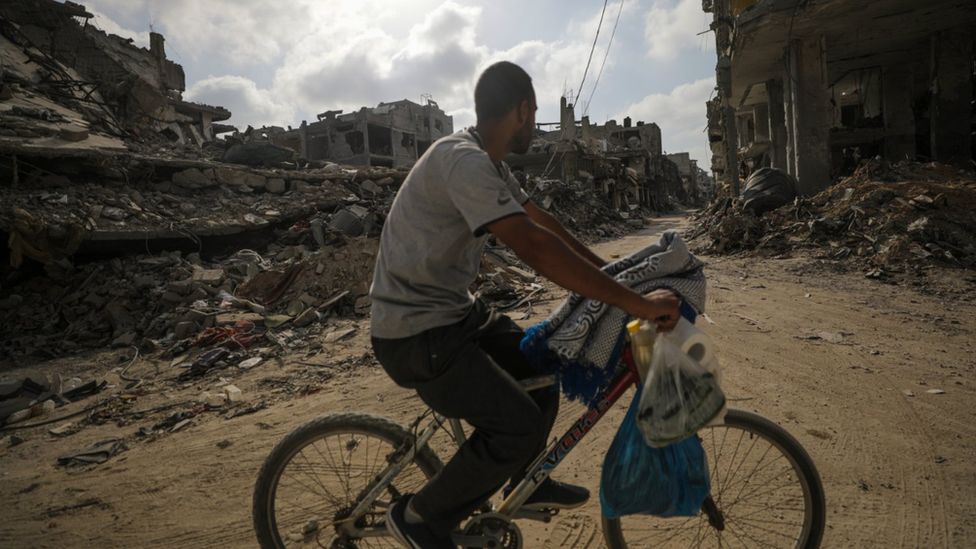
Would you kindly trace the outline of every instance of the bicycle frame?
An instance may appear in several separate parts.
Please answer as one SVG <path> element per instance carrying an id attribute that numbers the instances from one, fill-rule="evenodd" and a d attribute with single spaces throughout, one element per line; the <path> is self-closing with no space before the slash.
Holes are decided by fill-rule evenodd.
<path id="1" fill-rule="evenodd" d="M 623 351 L 622 360 L 626 367 L 611 383 L 608 389 L 599 395 L 596 401 L 566 432 L 563 436 L 553 442 L 536 460 L 523 478 L 504 501 L 496 512 L 505 516 L 514 517 L 522 505 L 541 483 L 548 478 L 555 469 L 603 417 L 606 413 L 622 396 L 630 387 L 639 383 L 640 378 L 628 344 Z"/>
<path id="2" fill-rule="evenodd" d="M 504 501 L 495 513 L 515 519 L 525 501 L 592 429 L 631 386 L 638 384 L 640 377 L 628 345 L 624 350 L 621 358 L 626 368 L 614 378 L 610 385 L 564 435 L 553 442 L 537 457 L 523 478 Z M 375 528 L 357 528 L 354 523 L 357 519 L 366 513 L 383 491 L 413 460 L 419 449 L 425 447 L 445 421 L 449 421 L 452 428 L 451 434 L 459 446 L 464 443 L 464 434 L 459 420 L 449 419 L 435 413 L 432 420 L 416 437 L 413 444 L 389 458 L 391 464 L 359 495 L 358 504 L 349 512 L 348 518 L 335 522 L 336 528 L 361 537 L 385 535 L 385 527 Z M 535 517 L 545 521 L 550 515 L 545 514 Z"/>

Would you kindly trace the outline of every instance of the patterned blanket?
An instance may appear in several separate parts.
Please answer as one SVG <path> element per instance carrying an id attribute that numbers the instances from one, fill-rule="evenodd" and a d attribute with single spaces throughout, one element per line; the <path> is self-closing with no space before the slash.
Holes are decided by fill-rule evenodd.
<path id="1" fill-rule="evenodd" d="M 569 398 L 590 404 L 597 393 L 613 376 L 625 341 L 625 327 L 630 318 L 624 310 L 572 293 L 549 318 L 529 328 L 521 345 L 523 352 L 541 371 L 558 373 L 563 393 Z M 665 231 L 658 242 L 627 257 L 604 266 L 603 270 L 620 283 L 640 293 L 647 293 L 659 288 L 668 288 L 678 293 L 684 302 L 699 313 L 703 312 L 706 299 L 706 284 L 701 261 L 689 252 L 685 243 L 676 231 Z"/>

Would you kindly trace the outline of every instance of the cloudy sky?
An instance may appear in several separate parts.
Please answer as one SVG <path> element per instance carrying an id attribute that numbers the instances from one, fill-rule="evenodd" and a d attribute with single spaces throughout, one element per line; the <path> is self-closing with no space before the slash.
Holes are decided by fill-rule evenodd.
<path id="1" fill-rule="evenodd" d="M 523 66 L 533 78 L 538 96 L 540 122 L 558 121 L 559 97 L 564 94 L 577 94 L 604 5 L 600 0 L 410 0 L 83 0 L 100 28 L 147 45 L 150 27 L 166 36 L 167 57 L 183 65 L 187 79 L 186 99 L 229 107 L 234 125 L 297 125 L 330 108 L 350 110 L 405 98 L 419 102 L 427 92 L 454 118 L 456 129 L 474 123 L 473 85 L 481 69 L 497 60 L 510 60 Z M 625 117 L 659 123 L 666 152 L 690 151 L 704 168 L 708 164 L 704 103 L 714 88 L 714 37 L 706 32 L 710 17 L 701 11 L 701 0 L 609 0 L 592 62 L 577 103 L 577 118 L 585 108 L 594 123 Z M 619 19 L 603 70 L 597 82 L 618 13 Z"/>

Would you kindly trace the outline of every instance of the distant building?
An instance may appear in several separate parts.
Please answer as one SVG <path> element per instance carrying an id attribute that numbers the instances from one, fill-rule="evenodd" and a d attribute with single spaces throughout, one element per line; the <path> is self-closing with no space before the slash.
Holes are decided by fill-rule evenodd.
<path id="1" fill-rule="evenodd" d="M 409 167 L 438 139 L 454 132 L 453 118 L 440 109 L 437 103 L 429 99 L 422 105 L 405 99 L 388 103 L 381 103 L 372 109 L 364 107 L 355 112 L 343 114 L 341 110 L 332 110 L 319 114 L 317 121 L 310 123 L 304 121 L 298 129 L 274 133 L 270 138 L 276 144 L 291 148 L 309 161 L 328 161 L 350 165 L 367 166 Z"/>
<path id="2" fill-rule="evenodd" d="M 679 174 L 691 204 L 697 204 L 709 198 L 710 194 L 710 184 L 711 180 L 704 171 L 699 168 L 697 164 L 697 160 L 691 158 L 689 152 L 681 152 L 664 155 L 677 166 Z"/>
<path id="3" fill-rule="evenodd" d="M 688 198 L 675 165 L 662 155 L 661 130 L 657 124 L 639 121 L 634 124 L 629 116 L 625 118 L 621 126 L 613 119 L 602 125 L 591 124 L 588 115 L 576 120 L 574 106 L 562 97 L 559 123 L 538 123 L 537 137 L 527 154 L 510 155 L 506 160 L 513 169 L 531 175 L 556 178 L 566 181 L 592 179 L 596 190 L 604 194 L 611 205 L 624 211 L 642 206 L 658 210 L 668 210 L 676 202 L 687 202 Z"/>

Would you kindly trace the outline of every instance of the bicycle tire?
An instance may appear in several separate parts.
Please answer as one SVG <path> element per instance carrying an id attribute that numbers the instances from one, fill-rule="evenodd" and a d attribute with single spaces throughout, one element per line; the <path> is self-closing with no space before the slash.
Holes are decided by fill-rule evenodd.
<path id="1" fill-rule="evenodd" d="M 401 447 L 413 438 L 407 430 L 395 422 L 379 416 L 357 413 L 339 413 L 320 418 L 300 426 L 288 434 L 275 446 L 262 466 L 256 480 L 252 504 L 252 517 L 255 531 L 260 547 L 268 549 L 283 549 L 285 545 L 278 530 L 275 514 L 275 497 L 281 475 L 293 458 L 309 445 L 330 435 L 344 433 L 358 433 L 368 435 L 385 441 L 395 448 Z M 425 446 L 415 455 L 414 462 L 429 481 L 442 467 L 441 461 L 429 447 Z"/>
<path id="2" fill-rule="evenodd" d="M 729 409 L 727 413 L 724 425 L 742 430 L 761 437 L 780 450 L 790 462 L 803 489 L 805 512 L 803 528 L 795 547 L 799 549 L 814 549 L 820 546 L 826 523 L 826 508 L 824 491 L 818 471 L 809 455 L 796 439 L 781 427 L 766 418 L 750 412 Z M 605 541 L 610 549 L 626 549 L 630 546 L 626 542 L 620 519 L 609 519 L 604 516 L 602 521 Z"/>

